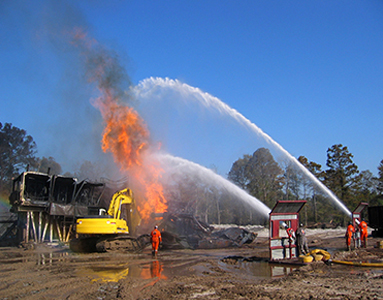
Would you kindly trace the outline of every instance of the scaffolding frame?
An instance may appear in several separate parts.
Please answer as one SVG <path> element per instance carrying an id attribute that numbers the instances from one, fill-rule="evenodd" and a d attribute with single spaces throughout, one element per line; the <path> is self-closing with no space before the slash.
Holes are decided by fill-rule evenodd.
<path id="1" fill-rule="evenodd" d="M 11 212 L 17 214 L 17 232 L 16 237 L 17 243 L 26 243 L 33 242 L 37 243 L 50 242 L 68 242 L 71 237 L 76 218 L 81 216 L 97 214 L 100 208 L 101 198 L 105 189 L 105 183 L 96 183 L 85 180 L 80 182 L 74 177 L 68 177 L 57 175 L 51 175 L 39 172 L 28 171 L 22 173 L 13 180 L 12 192 L 10 196 Z"/>

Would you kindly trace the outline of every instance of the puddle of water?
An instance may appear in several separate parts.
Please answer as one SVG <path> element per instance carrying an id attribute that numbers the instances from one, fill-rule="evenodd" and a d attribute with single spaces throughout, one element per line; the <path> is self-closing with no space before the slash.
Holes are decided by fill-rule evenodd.
<path id="1" fill-rule="evenodd" d="M 93 281 L 101 280 L 107 282 L 116 282 L 123 278 L 127 277 L 129 274 L 130 268 L 126 266 L 106 266 L 104 267 L 99 266 L 95 267 L 85 268 L 80 269 L 76 272 L 78 276 L 84 276 L 89 278 Z"/>
<path id="2" fill-rule="evenodd" d="M 286 276 L 294 270 L 300 268 L 297 266 L 278 266 L 267 263 L 269 262 L 261 261 L 248 262 L 246 261 L 238 261 L 234 264 L 227 264 L 221 261 L 219 263 L 220 267 L 226 271 L 231 272 L 237 273 L 237 275 L 242 276 L 247 278 L 251 277 L 257 279 L 262 279 L 282 277 Z"/>
<path id="3" fill-rule="evenodd" d="M 153 260 L 153 261 L 140 264 L 128 264 L 106 265 L 102 265 L 87 267 L 82 268 L 77 271 L 77 276 L 84 276 L 89 277 L 92 281 L 96 281 L 100 280 L 106 282 L 116 282 L 123 278 L 130 277 L 145 279 L 152 279 L 150 278 L 166 280 L 168 277 L 164 273 L 164 263 L 157 260 Z"/>
<path id="4" fill-rule="evenodd" d="M 66 252 L 51 252 L 47 253 L 32 253 L 34 254 L 26 253 L 25 255 L 18 253 L 9 253 L 9 254 L 6 259 L 2 258 L 0 261 L 1 264 L 7 264 L 24 263 L 35 262 L 37 266 L 38 265 L 52 265 L 58 262 L 58 261 L 62 261 L 67 259 L 69 254 Z"/>
<path id="5" fill-rule="evenodd" d="M 92 281 L 115 282 L 127 277 L 136 278 L 147 280 L 147 285 L 152 285 L 161 280 L 166 280 L 174 276 L 181 275 L 191 275 L 193 274 L 202 276 L 214 272 L 206 263 L 199 264 L 198 258 L 192 256 L 188 259 L 174 256 L 170 253 L 157 260 L 152 260 L 146 255 L 140 256 L 140 259 L 123 256 L 113 256 L 103 257 L 103 261 L 109 261 L 107 264 L 98 262 L 98 257 L 88 258 L 89 263 L 86 266 L 80 265 L 76 272 L 77 276 L 84 276 L 88 278 Z M 227 272 L 235 273 L 237 276 L 245 279 L 260 280 L 271 278 L 285 277 L 293 271 L 300 268 L 300 266 L 270 264 L 265 261 L 248 261 L 239 259 L 234 263 L 226 263 L 218 258 L 218 264 L 221 269 Z M 363 270 L 360 268 L 344 267 L 342 268 L 337 268 L 333 271 L 342 273 L 365 272 L 372 272 L 371 270 Z M 383 272 L 383 270 L 373 272 Z M 120 262 L 124 259 L 124 263 Z"/>
<path id="6" fill-rule="evenodd" d="M 240 260 L 235 264 L 228 264 L 221 261 L 222 257 L 222 253 L 203 251 L 198 252 L 194 251 L 184 251 L 180 252 L 174 251 L 165 251 L 161 253 L 161 257 L 157 260 L 151 259 L 151 251 L 137 255 L 115 254 L 100 254 L 88 255 L 74 254 L 69 251 L 56 251 L 50 252 L 10 252 L 0 258 L 0 263 L 6 264 L 23 263 L 33 263 L 41 267 L 58 265 L 64 263 L 69 265 L 75 269 L 77 276 L 86 277 L 93 281 L 99 280 L 109 282 L 115 282 L 127 277 L 138 278 L 155 282 L 159 280 L 165 280 L 172 277 L 180 275 L 204 275 L 215 272 L 213 268 L 206 263 L 206 258 L 209 259 L 217 260 L 220 268 L 227 272 L 233 272 L 245 278 L 257 278 L 262 279 L 274 277 L 284 277 L 297 267 L 285 266 L 276 266 L 270 265 L 266 262 L 255 262 Z"/>
<path id="7" fill-rule="evenodd" d="M 91 280 L 114 281 L 114 282 L 126 277 L 131 277 L 144 279 L 163 280 L 180 275 L 189 275 L 198 274 L 203 275 L 203 272 L 209 272 L 207 268 L 198 267 L 200 261 L 205 260 L 205 255 L 191 252 L 180 253 L 171 251 L 163 252 L 158 260 L 151 259 L 151 252 L 149 251 L 138 256 L 116 255 L 112 255 L 104 254 L 104 256 L 109 257 L 109 261 L 106 263 L 100 264 L 96 261 L 90 262 L 85 267 L 80 265 L 76 275 L 89 277 Z M 217 261 L 221 258 L 217 257 Z M 212 257 L 208 255 L 210 259 Z"/>

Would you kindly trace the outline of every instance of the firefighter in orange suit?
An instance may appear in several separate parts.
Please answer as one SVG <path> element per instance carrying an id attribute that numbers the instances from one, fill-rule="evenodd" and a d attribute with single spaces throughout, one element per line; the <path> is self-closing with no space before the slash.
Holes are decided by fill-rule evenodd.
<path id="1" fill-rule="evenodd" d="M 354 227 L 350 221 L 348 224 L 348 225 L 345 237 L 346 237 L 346 240 L 347 250 L 349 250 L 350 252 L 351 248 L 351 242 L 353 235 L 355 231 Z"/>
<path id="2" fill-rule="evenodd" d="M 367 234 L 368 236 L 367 223 L 363 220 L 362 220 L 359 225 L 360 230 L 361 234 L 361 246 L 364 248 L 368 247 L 367 246 Z"/>
<path id="3" fill-rule="evenodd" d="M 161 234 L 159 230 L 158 231 L 158 226 L 156 225 L 151 233 L 152 252 L 152 254 L 153 258 L 157 258 L 157 254 L 159 246 L 159 245 L 162 241 Z"/>

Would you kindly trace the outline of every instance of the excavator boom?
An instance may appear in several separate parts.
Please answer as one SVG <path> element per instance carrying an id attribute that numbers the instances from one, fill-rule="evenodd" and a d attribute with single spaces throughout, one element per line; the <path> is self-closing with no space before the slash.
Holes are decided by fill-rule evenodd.
<path id="1" fill-rule="evenodd" d="M 133 199 L 133 194 L 131 190 L 132 189 L 127 188 L 122 190 L 115 193 L 112 198 L 108 211 L 108 215 L 112 216 L 114 218 L 120 218 L 119 214 L 121 213 L 121 206 L 125 204 L 133 204 L 134 200 Z"/>

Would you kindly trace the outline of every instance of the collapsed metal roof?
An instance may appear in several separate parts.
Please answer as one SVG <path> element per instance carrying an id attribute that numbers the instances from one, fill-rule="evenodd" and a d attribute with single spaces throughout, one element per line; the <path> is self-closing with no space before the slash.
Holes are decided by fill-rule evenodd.
<path id="1" fill-rule="evenodd" d="M 170 249 L 181 249 L 185 248 L 192 249 L 209 249 L 235 247 L 241 247 L 245 244 L 250 244 L 257 238 L 257 233 L 251 232 L 241 228 L 235 227 L 227 228 L 223 230 L 215 230 L 214 227 L 199 220 L 192 214 L 179 213 L 181 214 L 171 213 L 163 213 L 163 218 L 158 228 L 161 230 L 163 248 Z"/>
<path id="2" fill-rule="evenodd" d="M 27 171 L 20 174 L 13 182 L 13 190 L 10 197 L 10 203 L 15 211 L 20 211 L 24 207 L 46 208 L 52 206 L 58 207 L 61 206 L 98 206 L 105 187 L 105 183 L 93 183 L 85 180 L 78 183 L 76 178 L 57 175 L 52 175 L 36 172 Z M 62 214 L 57 212 L 53 214 Z M 64 215 L 68 213 L 62 212 Z"/>

